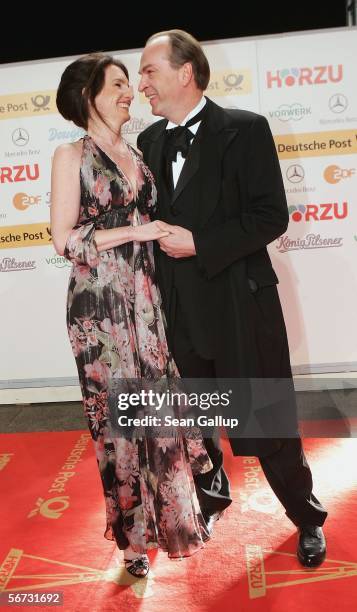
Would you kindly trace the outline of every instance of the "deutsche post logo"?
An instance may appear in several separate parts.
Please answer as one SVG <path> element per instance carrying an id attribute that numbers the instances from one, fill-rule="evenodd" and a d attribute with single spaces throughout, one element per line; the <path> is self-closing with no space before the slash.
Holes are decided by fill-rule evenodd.
<path id="1" fill-rule="evenodd" d="M 18 93 L 0 96 L 0 119 L 12 119 L 22 117 L 24 117 L 53 114 L 58 113 L 55 102 L 56 96 L 56 92 L 52 90 L 48 91 L 41 91 Z"/>

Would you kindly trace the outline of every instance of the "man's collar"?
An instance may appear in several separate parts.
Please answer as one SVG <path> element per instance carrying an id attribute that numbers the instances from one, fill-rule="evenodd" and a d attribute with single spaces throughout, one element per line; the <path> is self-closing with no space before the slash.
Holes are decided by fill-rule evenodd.
<path id="1" fill-rule="evenodd" d="M 184 125 L 193 117 L 201 111 L 204 107 L 206 103 L 206 99 L 203 95 L 201 99 L 199 102 L 190 112 L 183 120 L 180 124 L 176 124 L 172 121 L 168 121 L 166 128 L 167 129 L 171 129 L 176 127 L 179 125 L 183 126 Z"/>

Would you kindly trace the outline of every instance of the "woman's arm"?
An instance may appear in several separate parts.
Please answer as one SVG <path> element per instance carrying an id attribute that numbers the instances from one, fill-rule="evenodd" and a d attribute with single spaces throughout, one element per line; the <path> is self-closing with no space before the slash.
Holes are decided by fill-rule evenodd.
<path id="1" fill-rule="evenodd" d="M 80 180 L 79 176 L 81 151 L 75 144 L 62 144 L 55 151 L 52 165 L 51 180 L 51 207 L 50 211 L 51 225 L 51 234 L 55 249 L 59 255 L 63 255 L 66 242 L 70 232 L 78 220 L 80 205 Z"/>
<path id="2" fill-rule="evenodd" d="M 82 144 L 78 143 L 60 145 L 55 151 L 52 168 L 51 183 L 51 232 L 54 245 L 58 254 L 63 255 L 67 244 L 74 227 L 78 222 L 80 206 L 80 168 Z M 163 231 L 157 226 L 155 221 L 141 226 L 134 227 L 128 226 L 102 230 L 95 230 L 92 237 L 94 241 L 98 252 L 112 248 L 131 241 L 149 241 L 166 236 L 168 232 Z M 77 240 L 81 236 L 78 234 Z"/>

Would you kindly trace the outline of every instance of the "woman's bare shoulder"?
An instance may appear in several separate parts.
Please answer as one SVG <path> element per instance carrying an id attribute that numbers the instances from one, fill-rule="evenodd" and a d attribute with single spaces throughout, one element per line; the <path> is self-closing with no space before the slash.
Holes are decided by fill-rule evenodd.
<path id="1" fill-rule="evenodd" d="M 70 143 L 64 143 L 60 145 L 55 149 L 54 154 L 54 160 L 66 162 L 65 161 L 71 162 L 69 161 L 80 161 L 82 153 L 83 147 L 83 139 Z"/>

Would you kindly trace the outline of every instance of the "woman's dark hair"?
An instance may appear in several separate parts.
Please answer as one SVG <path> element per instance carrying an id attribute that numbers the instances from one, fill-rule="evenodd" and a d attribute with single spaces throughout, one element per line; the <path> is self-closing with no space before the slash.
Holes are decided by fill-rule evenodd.
<path id="1" fill-rule="evenodd" d="M 118 66 L 129 80 L 128 70 L 122 62 L 109 55 L 101 53 L 91 53 L 76 60 L 67 66 L 62 75 L 59 86 L 57 91 L 56 102 L 58 110 L 64 118 L 73 122 L 79 127 L 87 130 L 90 113 L 89 110 L 89 103 L 92 105 L 101 119 L 104 121 L 95 105 L 95 98 L 102 89 L 104 85 L 106 68 L 111 65 Z"/>
<path id="2" fill-rule="evenodd" d="M 207 89 L 210 78 L 210 69 L 208 61 L 200 44 L 192 35 L 182 30 L 174 29 L 156 33 L 149 38 L 146 44 L 160 37 L 168 37 L 171 49 L 169 57 L 170 64 L 174 68 L 179 68 L 187 62 L 191 63 L 195 82 L 198 88 L 203 91 Z"/>

